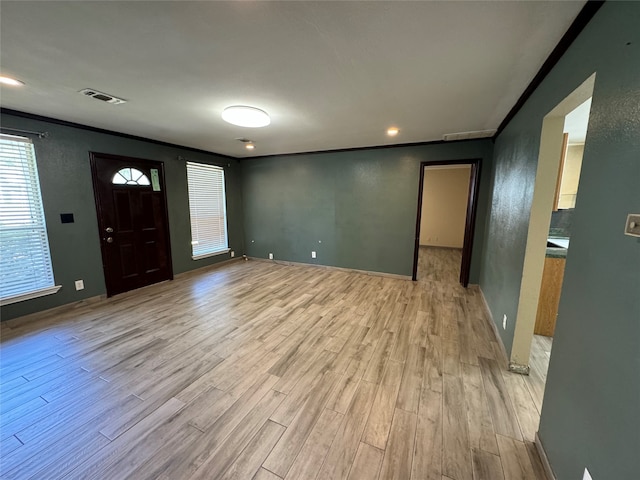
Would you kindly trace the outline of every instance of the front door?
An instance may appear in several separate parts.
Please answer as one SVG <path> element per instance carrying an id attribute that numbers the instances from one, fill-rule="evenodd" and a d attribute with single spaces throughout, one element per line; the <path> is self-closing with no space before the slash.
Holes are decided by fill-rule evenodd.
<path id="1" fill-rule="evenodd" d="M 170 250 L 163 166 L 161 162 L 91 152 L 91 164 L 98 219 L 103 263 L 107 292 L 109 296 L 173 278 Z"/>

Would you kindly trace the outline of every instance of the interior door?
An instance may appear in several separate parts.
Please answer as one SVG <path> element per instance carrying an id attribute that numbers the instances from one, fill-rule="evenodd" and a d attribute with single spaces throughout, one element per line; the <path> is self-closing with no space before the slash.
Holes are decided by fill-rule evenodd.
<path id="1" fill-rule="evenodd" d="M 163 163 L 155 161 L 96 153 L 91 152 L 91 164 L 100 235 L 101 247 L 107 294 L 109 296 L 173 278 L 170 250 Z"/>

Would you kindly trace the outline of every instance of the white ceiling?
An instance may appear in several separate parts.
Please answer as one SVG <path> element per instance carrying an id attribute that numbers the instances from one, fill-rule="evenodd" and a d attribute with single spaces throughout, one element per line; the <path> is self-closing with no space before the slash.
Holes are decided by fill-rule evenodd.
<path id="1" fill-rule="evenodd" d="M 239 157 L 438 140 L 446 133 L 497 128 L 584 5 L 584 1 L 440 2 L 188 2 L 40 2 L 3 0 L 0 5 L 0 53 L 2 74 L 17 77 L 27 84 L 21 88 L 2 87 L 0 94 L 3 107 Z M 249 104 L 270 112 L 272 125 L 258 130 L 228 125 L 219 118 L 224 107 L 236 104 Z M 114 106 L 77 94 L 82 88 L 92 88 L 129 100 L 126 104 Z M 256 142 L 256 151 L 246 151 L 236 138 L 244 136 Z M 385 130 L 392 125 L 401 129 L 397 137 L 386 137 Z"/>

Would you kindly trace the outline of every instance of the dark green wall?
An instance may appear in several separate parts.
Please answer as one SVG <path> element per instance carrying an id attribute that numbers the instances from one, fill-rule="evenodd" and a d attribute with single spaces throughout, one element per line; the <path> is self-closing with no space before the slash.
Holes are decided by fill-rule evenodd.
<path id="1" fill-rule="evenodd" d="M 594 479 L 630 480 L 639 478 L 640 460 L 640 239 L 622 235 L 626 214 L 640 211 L 640 2 L 606 2 L 555 67 L 495 142 L 492 205 L 484 248 L 480 283 L 496 321 L 501 322 L 503 312 L 515 319 L 543 117 L 596 71 L 595 87 L 576 206 L 572 221 L 572 234 L 546 388 L 539 434 L 558 480 L 579 479 L 587 466 Z M 502 333 L 507 349 L 511 348 L 513 329 Z"/>
<path id="2" fill-rule="evenodd" d="M 490 161 L 493 146 L 490 139 L 444 144 L 272 157 L 242 161 L 245 242 L 248 256 L 267 258 L 270 251 L 276 260 L 312 263 L 411 276 L 412 272 L 420 167 L 422 161 L 452 160 L 482 158 L 482 168 L 478 215 L 471 272 L 471 283 L 478 283 L 485 217 L 488 205 Z M 311 259 L 311 251 L 317 251 L 317 259 Z"/>
<path id="3" fill-rule="evenodd" d="M 238 255 L 243 252 L 242 205 L 239 162 L 211 154 L 207 154 L 75 128 L 4 114 L 0 118 L 2 126 L 37 131 L 46 131 L 50 134 L 48 138 L 34 140 L 55 280 L 62 288 L 55 294 L 2 307 L 2 320 L 8 319 L 106 293 L 102 265 L 97 220 L 88 152 L 93 151 L 163 161 L 165 165 L 169 223 L 174 274 L 183 272 L 228 259 L 228 254 L 195 261 L 191 259 L 191 239 L 185 161 L 178 161 L 178 155 L 197 162 L 225 164 L 229 242 Z M 61 224 L 59 213 L 74 213 L 75 223 Z M 74 280 L 84 279 L 85 290 L 75 291 Z"/>

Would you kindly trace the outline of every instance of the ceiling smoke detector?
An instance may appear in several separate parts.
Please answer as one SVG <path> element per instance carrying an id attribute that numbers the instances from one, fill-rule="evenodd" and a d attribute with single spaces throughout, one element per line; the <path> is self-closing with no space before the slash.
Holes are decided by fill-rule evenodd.
<path id="1" fill-rule="evenodd" d="M 89 97 L 111 104 L 116 105 L 122 104 L 127 102 L 127 100 L 121 99 L 105 93 L 98 91 L 94 89 L 89 89 L 88 88 L 77 92 L 83 95 Z"/>
<path id="2" fill-rule="evenodd" d="M 487 130 L 473 131 L 452 133 L 443 135 L 443 140 L 446 141 L 464 140 L 468 139 L 489 138 L 495 134 L 497 130 L 492 128 L 491 130 Z"/>

